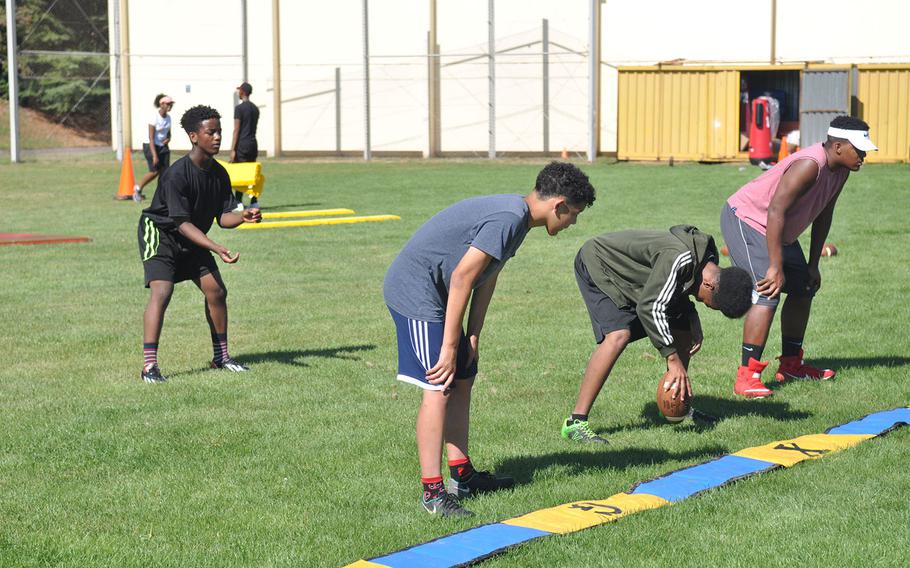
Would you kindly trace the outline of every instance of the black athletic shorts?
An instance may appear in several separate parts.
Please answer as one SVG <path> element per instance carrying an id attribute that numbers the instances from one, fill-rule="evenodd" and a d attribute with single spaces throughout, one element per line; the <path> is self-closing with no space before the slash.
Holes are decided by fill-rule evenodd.
<path id="1" fill-rule="evenodd" d="M 247 141 L 241 140 L 237 143 L 235 162 L 254 162 L 258 161 L 258 143 L 255 141 Z"/>
<path id="2" fill-rule="evenodd" d="M 631 333 L 630 342 L 639 340 L 647 336 L 643 326 L 637 314 L 634 306 L 617 306 L 614 301 L 597 287 L 584 264 L 579 251 L 575 259 L 575 276 L 590 317 L 595 338 L 599 345 L 608 333 L 628 328 Z M 668 322 L 671 330 L 690 331 L 689 319 L 685 313 L 668 311 Z"/>
<path id="3" fill-rule="evenodd" d="M 162 173 L 170 166 L 170 154 L 169 147 L 156 145 L 156 151 L 159 161 L 157 167 L 154 165 L 153 158 L 150 147 L 148 143 L 143 143 L 143 153 L 147 161 L 149 172 L 155 172 Z"/>
<path id="4" fill-rule="evenodd" d="M 140 219 L 138 230 L 138 240 L 140 257 L 143 263 L 145 278 L 145 287 L 148 288 L 151 281 L 158 280 L 177 282 L 196 279 L 210 273 L 217 274 L 219 270 L 214 257 L 207 250 L 180 242 L 174 233 L 160 230 L 149 218 L 143 215 Z"/>

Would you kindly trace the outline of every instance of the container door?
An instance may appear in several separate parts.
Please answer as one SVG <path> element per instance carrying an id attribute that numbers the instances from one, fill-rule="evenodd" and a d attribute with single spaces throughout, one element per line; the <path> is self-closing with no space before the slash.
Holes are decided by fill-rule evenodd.
<path id="1" fill-rule="evenodd" d="M 835 117 L 841 115 L 850 115 L 850 67 L 838 68 L 810 69 L 803 70 L 800 106 L 800 146 L 805 147 L 826 140 L 828 126 Z"/>
<path id="2" fill-rule="evenodd" d="M 893 64 L 895 65 L 860 65 L 858 75 L 858 95 L 856 114 L 870 125 L 870 137 L 879 148 L 878 152 L 869 152 L 866 162 L 910 162 L 910 65 Z"/>
<path id="3" fill-rule="evenodd" d="M 617 155 L 620 160 L 667 160 L 671 158 L 680 160 L 719 161 L 736 159 L 738 151 L 739 89 L 739 71 L 727 69 L 694 68 L 659 69 L 653 68 L 620 68 L 617 108 Z"/>

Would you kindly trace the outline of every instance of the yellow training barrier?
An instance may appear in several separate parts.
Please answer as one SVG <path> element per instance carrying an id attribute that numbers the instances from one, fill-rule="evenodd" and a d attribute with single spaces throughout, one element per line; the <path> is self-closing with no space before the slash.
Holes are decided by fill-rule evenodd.
<path id="1" fill-rule="evenodd" d="M 396 215 L 373 215 L 371 216 L 360 216 L 305 220 L 281 221 L 254 224 L 250 223 L 245 223 L 236 228 L 240 230 L 265 229 L 275 228 L 296 227 L 303 227 L 325 225 L 350 224 L 369 222 L 376 222 L 392 220 L 400 220 L 400 217 Z"/>
<path id="2" fill-rule="evenodd" d="M 261 173 L 261 164 L 257 162 L 229 163 L 221 160 L 217 160 L 228 172 L 231 182 L 232 189 L 236 191 L 243 191 L 252 196 L 258 199 L 262 194 L 265 177 Z"/>
<path id="3" fill-rule="evenodd" d="M 262 213 L 262 219 L 269 219 L 288 218 L 303 217 L 326 216 L 331 215 L 351 215 L 355 213 L 353 209 L 338 208 L 336 209 L 312 210 L 273 212 Z"/>

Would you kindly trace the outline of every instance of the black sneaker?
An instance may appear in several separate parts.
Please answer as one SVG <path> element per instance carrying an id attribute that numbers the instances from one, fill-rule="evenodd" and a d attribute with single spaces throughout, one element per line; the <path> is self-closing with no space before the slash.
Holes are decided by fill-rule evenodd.
<path id="1" fill-rule="evenodd" d="M 463 507 L 455 496 L 447 492 L 444 492 L 437 497 L 430 500 L 422 499 L 422 503 L 427 512 L 440 515 L 442 517 L 468 517 L 473 516 L 473 513 Z"/>
<path id="2" fill-rule="evenodd" d="M 211 369 L 222 369 L 234 372 L 244 372 L 249 371 L 249 367 L 242 364 L 232 358 L 228 358 L 221 362 L 222 363 L 217 363 L 213 360 L 211 363 Z"/>
<path id="3" fill-rule="evenodd" d="M 500 477 L 485 471 L 474 471 L 467 479 L 459 481 L 450 478 L 450 490 L 460 499 L 479 494 L 510 488 L 514 486 L 514 478 L 506 476 Z"/>
<path id="4" fill-rule="evenodd" d="M 167 381 L 167 378 L 161 374 L 161 372 L 157 364 L 147 369 L 143 369 L 141 373 L 141 379 L 148 383 L 162 383 Z"/>

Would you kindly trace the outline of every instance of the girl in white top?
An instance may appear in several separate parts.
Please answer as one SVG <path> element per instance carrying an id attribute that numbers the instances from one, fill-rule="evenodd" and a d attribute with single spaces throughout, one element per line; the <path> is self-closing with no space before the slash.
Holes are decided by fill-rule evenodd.
<path id="1" fill-rule="evenodd" d="M 134 187 L 133 201 L 139 202 L 143 199 L 142 190 L 146 185 L 166 170 L 170 162 L 170 154 L 168 146 L 171 133 L 171 118 L 169 112 L 174 104 L 174 99 L 164 94 L 160 94 L 155 97 L 154 104 L 157 110 L 155 114 L 150 120 L 148 126 L 149 143 L 143 143 L 143 151 L 150 169 Z"/>

